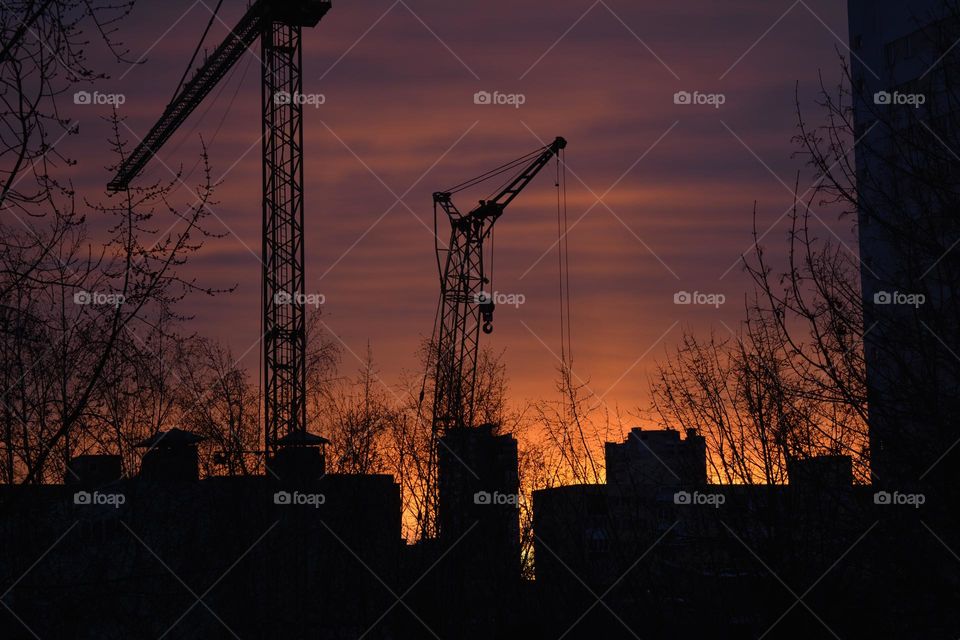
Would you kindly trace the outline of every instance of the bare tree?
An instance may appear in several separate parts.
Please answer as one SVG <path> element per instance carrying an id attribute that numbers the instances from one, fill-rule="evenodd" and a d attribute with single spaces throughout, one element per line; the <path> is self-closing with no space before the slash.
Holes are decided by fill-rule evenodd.
<path id="1" fill-rule="evenodd" d="M 182 381 L 177 394 L 178 420 L 181 425 L 205 438 L 200 450 L 201 472 L 205 475 L 249 475 L 260 471 L 262 440 L 263 436 L 260 425 L 261 396 L 250 379 L 250 374 L 238 361 L 230 350 L 216 341 L 206 338 L 196 338 L 188 342 L 186 354 L 176 372 L 177 380 Z"/>
<path id="2" fill-rule="evenodd" d="M 660 364 L 652 388 L 652 410 L 662 423 L 701 432 L 707 440 L 712 476 L 723 483 L 784 483 L 789 462 L 825 453 L 852 455 L 859 480 L 868 478 L 869 459 L 860 295 L 856 257 L 840 244 L 823 240 L 812 234 L 808 203 L 793 207 L 785 264 L 775 270 L 760 243 L 759 231 L 754 230 L 754 254 L 744 262 L 755 286 L 746 306 L 746 318 L 736 332 L 722 338 L 714 334 L 702 339 L 686 331 L 680 345 Z"/>
<path id="3" fill-rule="evenodd" d="M 355 378 L 341 384 L 333 391 L 328 413 L 329 423 L 326 433 L 329 440 L 327 460 L 328 468 L 333 472 L 359 474 L 384 472 L 389 465 L 384 451 L 385 438 L 396 422 L 396 412 L 387 393 L 379 384 L 380 376 L 374 361 L 372 349 L 368 343 L 366 356 Z"/>
<path id="4" fill-rule="evenodd" d="M 22 285 L 33 271 L 31 267 L 52 256 L 74 226 L 82 224 L 83 218 L 75 212 L 76 197 L 71 185 L 56 175 L 58 170 L 76 163 L 59 150 L 62 141 L 79 133 L 77 123 L 66 117 L 62 100 L 72 100 L 74 90 L 106 77 L 104 72 L 91 68 L 87 61 L 87 49 L 97 40 L 118 60 L 123 60 L 126 52 L 116 37 L 117 24 L 132 8 L 132 1 L 44 0 L 5 1 L 0 18 L 0 193 L 0 208 L 3 212 L 0 252 L 14 254 L 5 261 L 7 270 L 0 289 L 0 297 L 6 297 L 11 289 Z M 28 233 L 9 233 L 26 228 Z M 45 224 L 33 226 L 41 218 Z"/>
<path id="5" fill-rule="evenodd" d="M 1 253 L 3 302 L 12 326 L 30 327 L 30 333 L 22 330 L 4 334 L 4 349 L 18 365 L 18 371 L 8 373 L 4 391 L 7 470 L 11 481 L 38 482 L 59 476 L 68 457 L 91 446 L 89 429 L 100 411 L 96 405 L 108 381 L 123 382 L 110 374 L 134 334 L 178 319 L 172 309 L 189 293 L 217 294 L 180 274 L 186 262 L 211 234 L 203 227 L 213 204 L 213 187 L 204 152 L 204 180 L 192 201 L 176 205 L 169 200 L 181 178 L 115 194 L 102 204 L 84 203 L 90 214 L 106 227 L 103 241 L 96 241 L 84 217 L 62 222 L 68 215 L 55 208 L 24 227 L 5 225 L 6 250 Z M 113 147 L 118 159 L 124 153 L 119 117 L 113 116 Z M 164 409 L 154 407 L 155 416 Z"/>
<path id="6" fill-rule="evenodd" d="M 816 122 L 809 121 L 797 97 L 797 154 L 813 171 L 813 185 L 807 190 L 796 189 L 784 250 L 771 254 L 761 245 L 765 235 L 754 226 L 754 248 L 743 264 L 753 283 L 742 325 L 728 339 L 684 337 L 683 342 L 659 369 L 653 388 L 653 412 L 664 422 L 701 430 L 708 438 L 715 478 L 729 482 L 784 482 L 786 465 L 792 460 L 823 453 L 852 455 L 856 478 L 868 482 L 872 455 L 894 452 L 916 480 L 957 439 L 953 418 L 960 379 L 959 343 L 960 301 L 956 288 L 960 266 L 953 250 L 960 235 L 956 180 L 959 123 L 954 79 L 958 60 L 952 51 L 959 12 L 956 2 L 946 2 L 944 15 L 910 36 L 917 57 L 929 58 L 930 72 L 912 86 L 900 88 L 924 98 L 925 108 L 895 108 L 865 92 L 864 70 L 854 71 L 841 55 L 841 77 L 833 88 L 821 82 Z M 889 435 L 900 433 L 877 451 L 868 436 L 867 420 Z M 844 237 L 822 222 L 824 214 L 848 221 L 853 233 Z M 906 294 L 918 304 L 898 306 L 886 297 Z M 864 257 L 852 246 L 857 235 Z"/>
<path id="7" fill-rule="evenodd" d="M 533 411 L 537 437 L 547 445 L 547 466 L 550 476 L 546 486 L 599 483 L 603 481 L 604 469 L 602 454 L 604 443 L 616 431 L 619 437 L 619 427 L 614 428 L 609 409 L 596 396 L 589 387 L 589 382 L 577 378 L 570 366 L 559 367 L 556 385 L 558 396 L 557 400 L 542 400 L 534 404 Z"/>

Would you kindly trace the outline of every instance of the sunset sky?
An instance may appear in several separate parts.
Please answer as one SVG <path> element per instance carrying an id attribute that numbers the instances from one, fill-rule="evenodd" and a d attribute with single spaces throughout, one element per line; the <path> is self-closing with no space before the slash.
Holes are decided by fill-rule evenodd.
<path id="1" fill-rule="evenodd" d="M 339 1 L 315 29 L 304 30 L 304 94 L 323 94 L 325 104 L 305 107 L 307 292 L 324 294 L 323 320 L 345 345 L 343 371 L 352 373 L 369 340 L 386 384 L 417 368 L 414 351 L 431 329 L 439 287 L 433 250 L 431 194 L 533 150 L 559 135 L 567 138 L 570 269 L 574 372 L 610 406 L 628 411 L 647 406 L 649 376 L 686 327 L 702 332 L 734 329 L 742 316 L 747 281 L 737 261 L 750 247 L 754 200 L 768 247 L 782 246 L 791 187 L 799 170 L 802 192 L 813 180 L 790 139 L 796 133 L 795 90 L 812 117 L 820 72 L 831 87 L 840 78 L 838 51 L 846 54 L 846 3 L 825 0 L 753 2 L 598 0 L 451 2 L 432 0 Z M 196 315 L 195 330 L 222 339 L 255 375 L 258 367 L 260 314 L 260 112 L 258 59 L 249 52 L 149 166 L 141 181 L 169 177 L 169 168 L 186 167 L 186 184 L 197 185 L 201 133 L 210 148 L 214 176 L 222 176 L 213 228 L 228 235 L 208 245 L 188 269 L 207 286 L 238 288 L 227 296 L 189 299 L 183 310 Z M 513 203 L 498 224 L 495 290 L 525 296 L 523 307 L 498 306 L 495 333 L 482 339 L 497 349 L 504 348 L 514 399 L 552 398 L 560 345 L 557 291 L 556 196 L 550 167 Z M 109 62 L 110 79 L 93 83 L 89 89 L 126 96 L 121 109 L 134 141 L 146 133 L 172 94 L 216 0 L 139 2 L 119 32 L 137 65 Z M 68 104 L 67 117 L 79 122 L 82 135 L 63 143 L 80 162 L 73 176 L 87 199 L 99 199 L 108 176 L 106 107 Z M 211 51 L 245 10 L 245 2 L 227 0 L 206 41 Z M 676 291 L 723 293 L 727 302 L 720 307 L 674 305 Z M 524 94 L 523 106 L 473 104 L 476 91 Z M 723 94 L 723 105 L 676 105 L 677 91 Z M 825 212 L 823 218 L 844 242 L 856 247 L 849 223 Z M 475 194 L 457 201 L 467 209 Z"/>

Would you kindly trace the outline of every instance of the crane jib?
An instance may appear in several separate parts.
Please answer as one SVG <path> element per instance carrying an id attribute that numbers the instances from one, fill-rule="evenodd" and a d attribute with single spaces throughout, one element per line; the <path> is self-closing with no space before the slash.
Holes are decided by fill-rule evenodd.
<path id="1" fill-rule="evenodd" d="M 275 0 L 258 0 L 248 10 L 240 20 L 166 108 L 158 120 L 130 154 L 119 166 L 114 177 L 107 185 L 109 191 L 124 190 L 196 108 L 271 23 L 276 22 L 294 26 L 315 26 L 331 7 L 330 0 L 313 0 L 305 2 L 286 2 Z"/>

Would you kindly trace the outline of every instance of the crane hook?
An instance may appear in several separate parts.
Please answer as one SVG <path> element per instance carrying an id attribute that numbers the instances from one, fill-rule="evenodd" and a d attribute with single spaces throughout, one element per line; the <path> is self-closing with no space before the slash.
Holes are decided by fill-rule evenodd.
<path id="1" fill-rule="evenodd" d="M 495 306 L 492 295 L 488 293 L 484 292 L 480 294 L 480 299 L 479 308 L 483 322 L 482 326 L 484 333 L 489 334 L 493 331 L 492 319 Z"/>

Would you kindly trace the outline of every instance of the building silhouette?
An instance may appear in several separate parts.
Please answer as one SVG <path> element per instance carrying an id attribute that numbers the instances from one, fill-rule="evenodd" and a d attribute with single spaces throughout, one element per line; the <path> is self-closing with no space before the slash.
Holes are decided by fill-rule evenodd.
<path id="1" fill-rule="evenodd" d="M 871 488 L 853 485 L 850 457 L 826 456 L 796 462 L 790 469 L 790 485 L 715 485 L 707 482 L 704 439 L 692 431 L 682 440 L 678 431 L 633 429 L 622 443 L 606 443 L 607 483 L 542 489 L 534 494 L 537 580 L 543 606 L 554 612 L 549 625 L 554 634 L 578 638 L 596 637 L 598 629 L 607 637 L 631 637 L 628 628 L 655 637 L 686 637 L 749 638 L 768 633 L 767 637 L 827 637 L 824 627 L 804 610 L 791 612 L 781 621 L 776 620 L 791 606 L 790 597 L 764 563 L 789 584 L 811 582 L 862 533 L 873 509 Z M 839 631 L 861 623 L 867 615 L 855 602 L 844 598 L 841 612 L 830 599 L 852 584 L 843 580 L 818 594 L 817 613 Z M 602 593 L 603 606 L 595 605 Z"/>
<path id="2" fill-rule="evenodd" d="M 385 638 L 388 625 L 374 626 L 395 601 L 390 590 L 399 587 L 401 541 L 399 488 L 388 475 L 311 475 L 322 452 L 318 446 L 301 446 L 282 468 L 284 475 L 197 478 L 197 436 L 174 429 L 140 443 L 150 448 L 138 473 L 122 478 L 118 456 L 82 456 L 74 459 L 64 485 L 0 486 L 5 511 L 0 523 L 0 570 L 9 588 L 0 617 L 0 638 L 151 638 L 288 637 L 358 637 Z"/>
<path id="3" fill-rule="evenodd" d="M 932 542 L 910 533 L 921 517 L 918 506 L 854 483 L 848 456 L 825 456 L 793 462 L 788 485 L 711 485 L 703 437 L 693 432 L 632 429 L 623 441 L 605 445 L 607 482 L 545 489 L 533 493 L 536 580 L 521 580 L 517 501 L 517 444 L 511 436 L 487 425 L 448 433 L 440 460 L 441 534 L 413 545 L 402 541 L 400 490 L 391 476 L 322 474 L 323 443 L 315 440 L 281 448 L 275 461 L 281 473 L 240 477 L 197 477 L 195 435 L 170 430 L 143 442 L 150 448 L 138 473 L 123 477 L 117 456 L 81 456 L 72 461 L 64 485 L 2 486 L 4 513 L 0 526 L 0 570 L 10 585 L 0 615 L 0 638 L 89 638 L 132 637 L 353 638 L 557 638 L 713 638 L 947 637 L 957 622 L 954 592 L 932 593 L 923 585 L 944 555 Z"/>
<path id="4" fill-rule="evenodd" d="M 960 276 L 960 259 L 953 247 L 960 231 L 956 186 L 960 161 L 955 150 L 960 139 L 957 105 L 957 54 L 954 45 L 960 35 L 960 14 L 955 3 L 938 0 L 850 0 L 849 7 L 853 112 L 857 142 L 855 150 L 859 238 L 872 466 L 875 483 L 897 491 L 926 484 L 926 491 L 942 493 L 944 500 L 956 501 L 958 451 L 952 447 L 960 436 L 955 419 L 960 404 L 958 284 Z"/>

